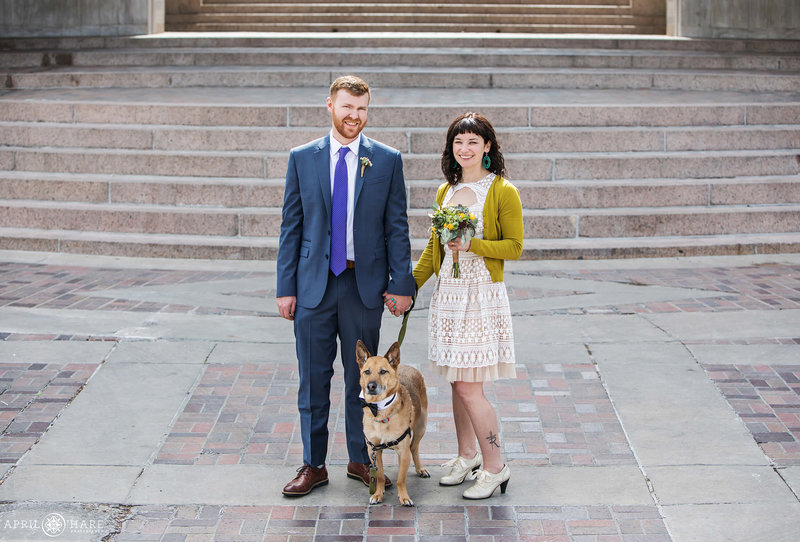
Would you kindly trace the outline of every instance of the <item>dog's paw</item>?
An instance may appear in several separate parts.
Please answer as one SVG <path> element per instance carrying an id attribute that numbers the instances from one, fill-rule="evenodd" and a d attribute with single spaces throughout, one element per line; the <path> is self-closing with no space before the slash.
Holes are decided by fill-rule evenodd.
<path id="1" fill-rule="evenodd" d="M 430 478 L 431 476 L 429 472 L 425 469 L 424 468 L 417 472 L 417 473 L 419 477 L 424 478 Z"/>
<path id="2" fill-rule="evenodd" d="M 414 505 L 413 501 L 409 498 L 408 497 L 403 499 L 401 497 L 400 501 L 403 507 L 413 507 Z"/>
<path id="3" fill-rule="evenodd" d="M 382 503 L 383 499 L 383 494 L 381 494 L 375 493 L 377 494 L 373 494 L 370 498 L 370 503 L 371 505 L 378 504 Z"/>

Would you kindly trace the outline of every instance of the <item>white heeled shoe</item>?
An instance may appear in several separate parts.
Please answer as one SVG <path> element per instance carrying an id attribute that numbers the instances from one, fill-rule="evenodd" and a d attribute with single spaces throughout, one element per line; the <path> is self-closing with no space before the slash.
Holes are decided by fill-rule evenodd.
<path id="1" fill-rule="evenodd" d="M 503 468 L 499 473 L 493 474 L 485 470 L 479 470 L 470 474 L 470 479 L 477 479 L 476 483 L 462 493 L 465 499 L 485 499 L 491 497 L 499 485 L 502 494 L 504 494 L 510 478 L 510 470 L 506 464 Z"/>
<path id="2" fill-rule="evenodd" d="M 474 458 L 468 459 L 458 456 L 441 465 L 444 467 L 451 467 L 450 472 L 439 480 L 439 484 L 443 486 L 453 486 L 461 484 L 465 479 L 469 473 L 477 470 L 480 466 L 482 462 L 482 453 L 478 450 Z"/>

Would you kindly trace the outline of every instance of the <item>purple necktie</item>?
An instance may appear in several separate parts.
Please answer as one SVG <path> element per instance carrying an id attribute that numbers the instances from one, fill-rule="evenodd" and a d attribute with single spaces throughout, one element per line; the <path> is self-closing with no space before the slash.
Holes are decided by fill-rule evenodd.
<path id="1" fill-rule="evenodd" d="M 334 181 L 332 199 L 331 248 L 330 270 L 337 276 L 346 269 L 347 218 L 348 178 L 347 165 L 345 159 L 349 149 L 346 145 L 339 150 L 339 158 L 334 171 Z"/>

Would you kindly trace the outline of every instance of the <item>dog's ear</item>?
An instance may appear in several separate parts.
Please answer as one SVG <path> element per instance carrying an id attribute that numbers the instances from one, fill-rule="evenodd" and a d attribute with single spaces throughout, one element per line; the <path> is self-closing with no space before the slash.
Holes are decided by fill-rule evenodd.
<path id="1" fill-rule="evenodd" d="M 389 362 L 391 366 L 395 368 L 399 365 L 400 361 L 400 347 L 398 342 L 394 342 L 391 346 L 387 352 L 385 356 Z"/>
<path id="2" fill-rule="evenodd" d="M 358 339 L 356 347 L 356 360 L 359 366 L 359 367 L 363 367 L 364 364 L 370 356 L 370 354 L 368 350 L 362 341 Z"/>

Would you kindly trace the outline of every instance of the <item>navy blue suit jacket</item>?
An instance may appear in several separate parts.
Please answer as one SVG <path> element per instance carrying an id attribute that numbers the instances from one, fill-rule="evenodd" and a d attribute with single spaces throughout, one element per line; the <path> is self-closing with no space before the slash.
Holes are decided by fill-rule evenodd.
<path id="1" fill-rule="evenodd" d="M 401 155 L 398 151 L 362 135 L 359 151 L 354 200 L 353 236 L 355 253 L 355 271 L 359 294 L 365 308 L 376 308 L 382 304 L 384 291 L 399 295 L 414 295 L 415 285 L 411 265 L 406 196 Z M 312 310 L 319 304 L 325 292 L 329 274 L 331 227 L 330 135 L 291 150 L 288 163 L 277 265 L 277 296 L 296 296 L 298 305 Z M 373 165 L 366 167 L 361 177 L 361 157 L 367 157 Z"/>

